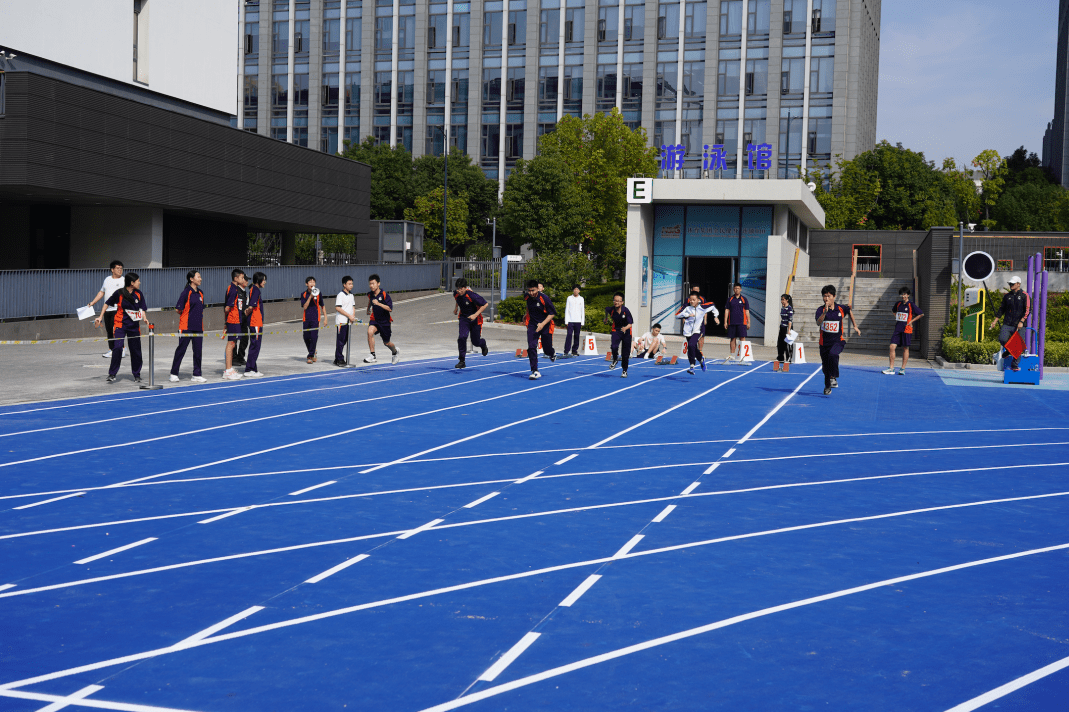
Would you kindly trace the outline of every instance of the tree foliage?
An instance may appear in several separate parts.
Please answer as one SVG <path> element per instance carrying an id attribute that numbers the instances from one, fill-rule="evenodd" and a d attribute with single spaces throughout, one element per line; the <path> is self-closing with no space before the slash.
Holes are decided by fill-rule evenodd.
<path id="1" fill-rule="evenodd" d="M 804 180 L 815 183 L 815 197 L 825 212 L 825 226 L 829 229 L 862 229 L 867 228 L 870 214 L 876 205 L 881 189 L 879 176 L 874 172 L 865 169 L 853 161 L 845 161 L 838 155 L 835 162 L 837 171 L 832 171 L 829 167 L 823 170 L 817 169 L 807 172 Z"/>
<path id="2" fill-rule="evenodd" d="M 1005 184 L 1005 179 L 1008 172 L 1006 159 L 998 155 L 997 151 L 987 148 L 972 160 L 973 166 L 979 170 L 982 176 L 981 188 L 985 219 L 982 221 L 985 227 L 990 230 L 995 227 L 996 221 L 990 218 L 991 207 L 995 206 Z"/>
<path id="3" fill-rule="evenodd" d="M 525 277 L 529 279 L 537 279 L 546 286 L 546 291 L 558 307 L 558 311 L 562 311 L 564 301 L 575 285 L 582 285 L 594 279 L 598 270 L 589 255 L 575 251 L 556 250 L 540 252 L 526 264 Z"/>
<path id="4" fill-rule="evenodd" d="M 372 137 L 368 136 L 362 143 L 356 144 L 347 141 L 342 157 L 362 162 L 371 165 L 370 205 L 370 217 L 374 220 L 402 220 L 404 208 L 411 206 L 414 198 L 412 160 L 411 154 L 400 144 L 392 148 L 387 144 L 376 144 Z"/>
<path id="5" fill-rule="evenodd" d="M 529 161 L 519 160 L 509 178 L 504 195 L 502 228 L 519 244 L 530 244 L 537 254 L 563 251 L 569 247 L 574 251 L 578 245 L 588 244 L 593 221 L 592 210 L 587 199 L 580 189 L 574 169 L 557 155 L 541 155 Z"/>
<path id="6" fill-rule="evenodd" d="M 404 219 L 424 224 L 424 248 L 429 257 L 436 259 L 441 257 L 442 230 L 444 210 L 443 206 L 444 188 L 438 187 L 416 198 L 413 206 L 404 210 Z M 478 236 L 472 234 L 469 228 L 469 209 L 466 196 L 450 190 L 448 198 L 448 228 L 446 232 L 446 239 L 451 253 L 453 247 L 462 246 L 474 240 Z"/>

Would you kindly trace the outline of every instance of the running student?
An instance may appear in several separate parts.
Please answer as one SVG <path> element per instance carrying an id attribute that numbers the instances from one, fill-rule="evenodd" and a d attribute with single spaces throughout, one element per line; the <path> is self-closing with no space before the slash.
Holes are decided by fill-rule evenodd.
<path id="1" fill-rule="evenodd" d="M 258 378 L 262 376 L 257 367 L 257 362 L 262 344 L 264 317 L 264 310 L 262 296 L 262 292 L 266 284 L 266 274 L 259 272 L 255 272 L 252 279 L 253 284 L 249 292 L 248 308 L 249 340 L 248 356 L 244 374 L 244 378 Z"/>
<path id="2" fill-rule="evenodd" d="M 392 299 L 386 291 L 381 289 L 381 282 L 378 274 L 374 274 L 369 277 L 369 285 L 367 313 L 371 317 L 367 332 L 367 336 L 370 353 L 364 360 L 365 363 L 376 363 L 374 336 L 378 333 L 383 342 L 392 353 L 392 363 L 396 364 L 400 358 L 398 350 L 391 341 L 392 329 Z"/>
<path id="3" fill-rule="evenodd" d="M 896 373 L 894 368 L 896 349 L 899 345 L 903 347 L 902 360 L 902 365 L 898 375 L 904 375 L 909 357 L 909 349 L 913 332 L 913 323 L 925 316 L 918 306 L 911 301 L 911 290 L 907 287 L 903 286 L 899 291 L 900 300 L 891 308 L 896 320 L 894 332 L 891 338 L 889 349 L 890 366 L 882 372 L 889 375 Z"/>
<path id="4" fill-rule="evenodd" d="M 301 305 L 303 316 L 302 320 L 303 338 L 307 351 L 306 363 L 310 364 L 316 362 L 319 325 L 326 321 L 325 307 L 314 277 L 310 276 L 306 278 L 306 289 L 300 296 Z"/>
<path id="5" fill-rule="evenodd" d="M 612 323 L 611 336 L 611 345 L 612 361 L 608 370 L 613 370 L 620 360 L 622 350 L 622 370 L 621 377 L 626 378 L 632 346 L 634 321 L 631 313 L 624 305 L 624 294 L 616 291 L 613 298 L 613 306 L 606 310 L 606 321 Z"/>
<path id="6" fill-rule="evenodd" d="M 355 297 L 352 293 L 354 285 L 352 277 L 347 275 L 342 278 L 342 291 L 338 293 L 335 304 L 337 333 L 335 357 L 332 365 L 339 366 L 347 366 L 344 351 L 350 335 L 350 325 L 358 322 L 355 311 Z"/>
<path id="7" fill-rule="evenodd" d="M 794 313 L 792 297 L 788 294 L 781 294 L 781 306 L 779 332 L 777 340 L 777 358 L 773 366 L 773 372 L 778 371 L 782 368 L 782 372 L 789 372 L 790 362 L 790 349 L 786 341 L 787 334 L 793 327 L 793 319 Z"/>
<path id="8" fill-rule="evenodd" d="M 861 335 L 849 306 L 837 304 L 835 300 L 836 290 L 833 285 L 826 285 L 822 290 L 824 306 L 816 310 L 815 318 L 820 330 L 819 348 L 825 382 L 824 394 L 829 396 L 832 388 L 838 387 L 837 380 L 839 373 L 839 356 L 845 346 L 843 335 L 846 317 L 849 319 L 857 335 Z"/>
<path id="9" fill-rule="evenodd" d="M 465 278 L 458 278 L 455 283 L 454 297 L 456 302 L 455 312 L 458 316 L 458 337 L 459 361 L 454 367 L 460 369 L 467 367 L 465 362 L 467 342 L 469 335 L 473 346 L 481 348 L 483 357 L 488 354 L 488 347 L 481 335 L 481 329 L 483 322 L 482 314 L 488 307 L 486 300 L 476 293 L 469 289 Z"/>
<path id="10" fill-rule="evenodd" d="M 115 260 L 110 263 L 111 274 L 106 278 L 97 294 L 87 306 L 92 307 L 102 299 L 106 301 L 102 311 L 114 312 L 116 307 L 107 307 L 106 302 L 114 293 L 125 286 L 123 275 L 124 265 L 120 260 Z M 108 351 L 102 354 L 105 359 L 112 356 L 114 336 L 113 335 L 115 318 L 108 319 L 96 320 L 97 326 L 103 321 L 108 341 Z"/>
<path id="11" fill-rule="evenodd" d="M 585 323 L 585 300 L 580 293 L 580 285 L 574 285 L 572 294 L 567 299 L 564 319 L 567 331 L 562 359 L 578 355 L 579 345 L 582 339 L 581 334 L 582 327 Z"/>
<path id="12" fill-rule="evenodd" d="M 226 327 L 225 369 L 222 377 L 227 380 L 236 380 L 242 377 L 233 369 L 236 362 L 234 353 L 241 335 L 243 316 L 247 302 L 247 296 L 245 290 L 247 284 L 245 272 L 235 268 L 232 272 L 232 283 L 227 288 L 224 303 L 224 311 Z"/>
<path id="13" fill-rule="evenodd" d="M 728 300 L 725 317 L 727 336 L 730 340 L 729 345 L 730 350 L 729 359 L 735 357 L 737 341 L 747 341 L 747 331 L 750 322 L 748 300 L 742 294 L 742 285 L 736 282 L 733 286 L 733 294 Z"/>
<path id="14" fill-rule="evenodd" d="M 647 332 L 640 337 L 635 343 L 636 358 L 654 358 L 659 354 L 663 355 L 666 354 L 666 338 L 661 334 L 662 328 L 661 324 L 657 323 L 652 326 L 651 331 Z"/>
<path id="15" fill-rule="evenodd" d="M 190 270 L 187 274 L 187 284 L 180 295 L 176 304 L 176 309 L 179 314 L 179 330 L 182 335 L 176 348 L 169 378 L 170 382 L 178 382 L 180 367 L 188 346 L 192 343 L 193 355 L 193 373 L 191 381 L 203 384 L 207 379 L 202 377 L 203 316 L 204 302 L 204 295 L 200 288 L 202 278 L 198 270 Z"/>
<path id="16" fill-rule="evenodd" d="M 552 362 L 556 360 L 556 354 L 553 348 L 552 339 L 552 328 L 553 318 L 556 314 L 555 308 L 550 298 L 540 290 L 539 282 L 530 279 L 527 284 L 527 289 L 524 295 L 527 311 L 525 318 L 527 326 L 528 356 L 531 368 L 530 380 L 538 380 L 541 376 L 538 367 L 538 357 L 537 348 L 540 340 L 544 352 Z"/>
<path id="17" fill-rule="evenodd" d="M 701 326 L 707 313 L 712 312 L 716 323 L 720 323 L 717 317 L 719 313 L 714 304 L 710 303 L 702 303 L 698 294 L 692 293 L 689 298 L 690 304 L 680 312 L 676 317 L 683 319 L 683 334 L 687 339 L 687 352 L 689 364 L 687 373 L 694 374 L 694 364 L 700 362 L 701 370 L 706 371 L 706 364 L 699 343 L 701 336 Z"/>
<path id="18" fill-rule="evenodd" d="M 692 285 L 690 293 L 685 296 L 680 307 L 676 312 L 677 316 L 690 305 L 690 295 L 695 295 L 699 297 L 699 303 L 705 304 L 706 300 L 702 298 L 699 285 Z M 707 325 L 708 317 L 706 314 L 701 321 L 699 343 L 699 351 L 703 351 Z"/>
<path id="19" fill-rule="evenodd" d="M 114 338 L 111 361 L 107 383 L 115 383 L 121 362 L 125 339 L 129 348 L 131 368 L 135 382 L 141 382 L 140 374 L 142 366 L 142 359 L 140 337 L 140 322 L 144 317 L 147 306 L 144 296 L 140 289 L 140 279 L 136 273 L 127 273 L 124 277 L 124 288 L 115 292 L 106 300 L 105 304 L 116 308 L 112 317 L 103 311 L 95 321 L 98 326 L 106 316 L 113 319 L 113 330 Z"/>

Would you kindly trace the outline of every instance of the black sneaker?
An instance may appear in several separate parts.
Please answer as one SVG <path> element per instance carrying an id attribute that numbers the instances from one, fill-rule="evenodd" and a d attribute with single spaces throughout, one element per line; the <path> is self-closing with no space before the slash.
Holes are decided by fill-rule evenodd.
<path id="1" fill-rule="evenodd" d="M 134 376 L 134 382 L 137 383 L 141 383 L 142 381 L 141 377 L 139 376 Z"/>
<path id="2" fill-rule="evenodd" d="M 578 357 L 578 352 L 576 351 L 574 351 L 571 353 L 571 357 Z"/>
<path id="3" fill-rule="evenodd" d="M 458 361 L 458 362 L 455 366 L 456 369 L 461 369 L 466 368 L 466 364 L 465 360 L 462 359 Z"/>
<path id="4" fill-rule="evenodd" d="M 347 365 L 344 361 L 338 360 L 333 360 L 332 365 L 339 367 L 343 367 Z"/>
<path id="5" fill-rule="evenodd" d="M 106 383 L 111 384 L 116 382 L 118 377 L 110 375 L 106 377 Z"/>
<path id="6" fill-rule="evenodd" d="M 482 356 L 487 356 L 489 352 L 488 346 L 484 342 L 481 347 Z"/>
<path id="7" fill-rule="evenodd" d="M 609 370 L 614 370 L 618 364 L 619 363 L 619 359 L 617 358 L 613 358 L 610 365 Z"/>
<path id="8" fill-rule="evenodd" d="M 832 390 L 831 386 L 826 386 L 823 391 L 824 395 L 830 395 L 832 391 Z"/>

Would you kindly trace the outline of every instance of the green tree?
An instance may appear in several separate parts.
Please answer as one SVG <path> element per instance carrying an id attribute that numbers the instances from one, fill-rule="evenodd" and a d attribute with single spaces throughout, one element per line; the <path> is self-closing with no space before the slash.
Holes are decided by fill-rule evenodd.
<path id="1" fill-rule="evenodd" d="M 825 212 L 825 224 L 828 229 L 859 229 L 872 228 L 868 223 L 869 215 L 877 203 L 881 188 L 879 177 L 875 172 L 866 170 L 853 161 L 846 161 L 837 155 L 835 163 L 837 172 L 828 167 L 806 172 L 804 180 L 816 183 L 815 197 Z"/>
<path id="2" fill-rule="evenodd" d="M 589 244 L 591 226 L 593 221 L 592 211 L 579 185 L 575 170 L 557 154 L 535 156 L 531 161 L 519 160 L 508 180 L 504 194 L 501 228 L 519 244 L 531 244 L 537 254 L 564 251 L 569 244 L 573 250 L 580 245 Z"/>
<path id="3" fill-rule="evenodd" d="M 973 159 L 972 164 L 975 168 L 979 169 L 983 177 L 981 187 L 985 219 L 981 222 L 989 230 L 994 228 L 996 221 L 991 219 L 990 214 L 991 208 L 996 205 L 999 196 L 1004 188 L 1006 176 L 1008 172 L 1006 159 L 998 155 L 997 151 L 988 148 Z"/>
<path id="4" fill-rule="evenodd" d="M 598 113 L 580 118 L 564 116 L 552 132 L 543 135 L 539 141 L 539 151 L 542 156 L 564 162 L 569 167 L 589 213 L 589 223 L 581 235 L 583 249 L 594 254 L 602 268 L 613 270 L 623 266 L 626 243 L 626 179 L 636 175 L 652 175 L 657 171 L 659 152 L 657 148 L 647 146 L 647 134 L 641 127 L 633 131 L 625 124 L 619 111 L 615 109 L 609 114 Z"/>
<path id="5" fill-rule="evenodd" d="M 956 212 L 951 187 L 933 163 L 926 160 L 922 152 L 915 152 L 905 148 L 900 144 L 892 145 L 886 141 L 882 141 L 872 150 L 858 155 L 853 161 L 866 173 L 873 173 L 879 178 L 880 190 L 876 205 L 871 210 L 867 224 L 876 229 L 903 229 L 926 230 L 932 226 L 952 222 Z"/>
<path id="6" fill-rule="evenodd" d="M 958 168 L 953 158 L 944 158 L 942 172 L 952 194 L 956 210 L 956 219 L 946 224 L 953 226 L 959 222 L 968 223 L 973 223 L 979 220 L 981 209 L 981 198 L 977 191 L 971 172 L 966 167 Z"/>
<path id="7" fill-rule="evenodd" d="M 498 210 L 497 181 L 488 179 L 479 165 L 473 161 L 471 157 L 455 146 L 450 152 L 448 159 L 448 176 L 450 195 L 454 193 L 465 195 L 468 203 L 469 214 L 474 226 L 479 227 L 485 224 L 485 219 L 494 217 Z M 416 159 L 413 164 L 413 195 L 424 195 L 434 189 L 443 187 L 444 183 L 443 169 L 445 160 L 443 156 L 424 155 Z"/>
<path id="8" fill-rule="evenodd" d="M 575 251 L 554 250 L 538 253 L 525 267 L 525 278 L 538 280 L 546 286 L 546 291 L 554 302 L 558 304 L 558 310 L 562 310 L 563 302 L 570 293 L 574 285 L 586 283 L 594 278 L 598 271 L 594 263 L 587 254 Z"/>
<path id="9" fill-rule="evenodd" d="M 374 220 L 402 220 L 404 209 L 412 205 L 416 195 L 413 183 L 413 164 L 411 154 L 400 143 L 392 148 L 387 144 L 377 144 L 369 135 L 362 143 L 356 144 L 347 141 L 341 156 L 371 165 L 370 206 L 370 217 Z"/>
<path id="10" fill-rule="evenodd" d="M 993 220 L 1003 230 L 1038 231 L 1065 231 L 1065 217 L 1069 209 L 1069 195 L 1061 186 L 1049 184 L 1044 181 L 1022 183 L 1006 188 L 995 205 L 991 209 Z"/>
<path id="11" fill-rule="evenodd" d="M 424 224 L 424 249 L 430 259 L 439 259 L 441 255 L 444 188 L 438 187 L 415 199 L 413 206 L 404 210 L 404 219 Z M 469 210 L 466 196 L 450 193 L 448 200 L 448 223 L 447 238 L 450 255 L 457 247 L 473 241 L 478 236 L 468 232 L 469 220 Z"/>

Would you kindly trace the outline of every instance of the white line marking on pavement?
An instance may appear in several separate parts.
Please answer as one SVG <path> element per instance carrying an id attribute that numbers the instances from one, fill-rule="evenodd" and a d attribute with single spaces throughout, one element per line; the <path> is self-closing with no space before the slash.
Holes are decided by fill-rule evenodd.
<path id="1" fill-rule="evenodd" d="M 433 527 L 443 522 L 445 519 L 435 519 L 416 528 L 407 531 L 397 537 L 397 538 L 402 540 L 408 538 Z"/>
<path id="2" fill-rule="evenodd" d="M 239 613 L 234 615 L 199 632 L 175 644 L 173 648 L 179 650 L 187 648 L 199 642 L 208 638 L 217 632 L 224 629 L 237 622 L 246 618 L 259 611 L 265 608 L 262 606 L 252 606 Z"/>
<path id="3" fill-rule="evenodd" d="M 694 490 L 701 485 L 700 481 L 696 481 L 691 483 L 688 487 L 683 490 L 681 494 L 688 495 L 694 491 Z"/>
<path id="4" fill-rule="evenodd" d="M 500 494 L 499 492 L 493 492 L 463 506 L 463 508 L 467 508 L 470 509 Z"/>
<path id="5" fill-rule="evenodd" d="M 723 454 L 722 457 L 725 458 L 729 457 L 735 452 L 736 448 L 732 447 Z"/>
<path id="6" fill-rule="evenodd" d="M 558 605 L 561 607 L 570 607 L 588 590 L 602 577 L 596 574 L 589 576 L 574 590 L 562 601 Z"/>
<path id="7" fill-rule="evenodd" d="M 49 499 L 28 504 L 12 508 L 16 510 L 22 510 L 70 498 L 81 496 L 86 494 L 85 490 Z"/>
<path id="8" fill-rule="evenodd" d="M 518 484 L 526 482 L 539 476 L 540 475 L 544 474 L 544 470 L 539 470 L 523 478 L 516 480 L 515 483 Z"/>
<path id="9" fill-rule="evenodd" d="M 351 558 L 321 573 L 306 580 L 305 583 L 317 583 L 338 572 L 365 559 L 369 558 L 369 554 L 362 554 Z"/>
<path id="10" fill-rule="evenodd" d="M 947 710 L 947 712 L 970 712 L 976 709 L 1047 676 L 1069 667 L 1069 656 L 1061 659 L 992 690 Z"/>
<path id="11" fill-rule="evenodd" d="M 562 465 L 578 456 L 577 453 L 574 453 L 554 463 L 556 465 Z"/>
<path id="12" fill-rule="evenodd" d="M 123 712 L 195 712 L 190 710 L 105 700 L 85 698 L 69 701 L 70 705 Z M 40 693 L 28 692 L 13 690 L 0 690 L 0 696 L 19 699 L 58 703 L 63 702 L 72 698 Z M 50 706 L 44 709 L 52 709 Z"/>
<path id="13" fill-rule="evenodd" d="M 710 474 L 718 468 L 720 464 L 719 462 L 715 462 L 708 467 L 703 473 L 703 475 Z"/>
<path id="14" fill-rule="evenodd" d="M 332 480 L 315 485 L 293 492 L 289 493 L 289 496 L 295 496 L 303 494 L 323 487 L 331 485 L 336 483 L 338 481 Z"/>
<path id="15" fill-rule="evenodd" d="M 634 536 L 615 553 L 611 558 L 615 560 L 623 557 L 629 553 L 633 547 L 639 543 L 644 537 L 644 535 L 640 534 Z"/>
<path id="16" fill-rule="evenodd" d="M 199 521 L 198 524 L 207 524 L 253 509 L 253 506 L 248 506 L 246 507 L 238 508 L 211 518 Z"/>
<path id="17" fill-rule="evenodd" d="M 658 523 L 663 521 L 678 505 L 668 505 L 651 521 L 654 523 Z"/>
<path id="18" fill-rule="evenodd" d="M 57 712 L 82 699 L 104 688 L 99 685 L 89 685 L 67 696 L 56 700 L 51 704 L 39 709 L 38 712 Z"/>
<path id="19" fill-rule="evenodd" d="M 477 679 L 487 681 L 493 681 L 541 635 L 540 633 L 529 632 L 522 638 L 489 668 Z"/>
<path id="20" fill-rule="evenodd" d="M 136 542 L 119 547 L 88 557 L 72 562 L 77 565 L 80 565 L 92 562 L 120 552 L 125 551 L 144 544 L 158 540 L 154 537 L 149 537 Z"/>
<path id="21" fill-rule="evenodd" d="M 1060 446 L 1069 445 L 1069 442 L 1056 442 L 1054 443 L 991 443 L 974 446 L 957 446 L 926 448 L 918 448 L 890 450 L 861 451 L 830 453 L 819 453 L 744 459 L 738 459 L 730 462 L 735 463 L 779 461 L 782 460 L 818 458 L 823 457 L 837 457 L 858 455 L 889 454 L 917 452 L 950 451 L 974 449 L 1010 448 L 1029 447 Z"/>
<path id="22" fill-rule="evenodd" d="M 0 585 L 0 591 L 6 590 L 10 588 L 13 588 L 17 586 L 16 584 L 2 584 L 4 585 Z"/>

